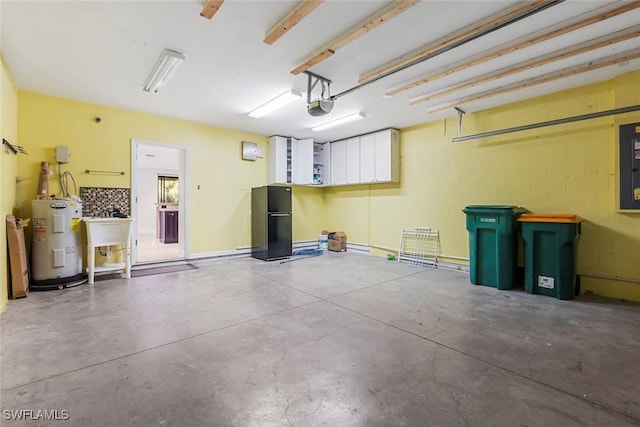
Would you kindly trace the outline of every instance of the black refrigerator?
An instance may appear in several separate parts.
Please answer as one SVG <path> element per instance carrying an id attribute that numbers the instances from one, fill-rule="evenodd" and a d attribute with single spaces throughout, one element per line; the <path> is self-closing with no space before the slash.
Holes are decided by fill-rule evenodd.
<path id="1" fill-rule="evenodd" d="M 279 186 L 265 186 L 252 188 L 251 206 L 252 226 L 252 257 L 264 260 L 273 260 L 286 258 L 292 256 L 292 226 L 291 203 L 291 187 Z"/>

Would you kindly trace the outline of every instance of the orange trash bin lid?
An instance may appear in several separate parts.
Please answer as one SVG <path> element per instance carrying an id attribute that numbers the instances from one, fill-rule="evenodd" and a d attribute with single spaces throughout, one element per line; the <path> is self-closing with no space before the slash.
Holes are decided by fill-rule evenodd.
<path id="1" fill-rule="evenodd" d="M 516 221 L 525 222 L 536 222 L 559 223 L 579 223 L 583 221 L 582 217 L 572 214 L 536 214 L 533 213 L 529 214 L 523 214 L 518 217 Z"/>

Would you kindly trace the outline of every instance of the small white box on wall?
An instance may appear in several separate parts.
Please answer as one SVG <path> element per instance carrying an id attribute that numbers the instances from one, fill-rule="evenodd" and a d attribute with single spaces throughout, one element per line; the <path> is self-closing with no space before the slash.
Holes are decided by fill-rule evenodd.
<path id="1" fill-rule="evenodd" d="M 254 161 L 257 159 L 258 153 L 257 143 L 246 141 L 242 141 L 242 159 L 245 160 Z"/>

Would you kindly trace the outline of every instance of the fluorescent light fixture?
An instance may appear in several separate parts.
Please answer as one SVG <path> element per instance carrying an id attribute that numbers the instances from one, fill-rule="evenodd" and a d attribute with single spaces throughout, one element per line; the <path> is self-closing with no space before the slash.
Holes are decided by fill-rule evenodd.
<path id="1" fill-rule="evenodd" d="M 328 129 L 345 124 L 351 122 L 366 118 L 366 115 L 360 112 L 356 112 L 342 117 L 316 126 L 312 128 L 312 131 L 317 132 Z"/>
<path id="2" fill-rule="evenodd" d="M 255 118 L 259 118 L 264 116 L 302 97 L 301 93 L 294 90 L 289 90 L 248 113 L 248 115 Z"/>
<path id="3" fill-rule="evenodd" d="M 162 88 L 171 77 L 180 64 L 185 60 L 185 56 L 182 53 L 168 49 L 164 49 L 161 55 L 147 79 L 143 87 L 143 91 L 155 94 L 158 94 Z"/>

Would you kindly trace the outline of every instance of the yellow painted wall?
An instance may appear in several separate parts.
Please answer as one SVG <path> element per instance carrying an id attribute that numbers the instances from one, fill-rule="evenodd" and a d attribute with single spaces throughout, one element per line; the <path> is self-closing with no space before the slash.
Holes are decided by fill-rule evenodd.
<path id="1" fill-rule="evenodd" d="M 457 118 L 453 117 L 401 130 L 401 183 L 327 189 L 324 197 L 329 228 L 345 230 L 350 241 L 388 248 L 398 248 L 402 227 L 429 226 L 440 231 L 442 254 L 468 258 L 468 236 L 462 209 L 469 204 L 499 204 L 518 205 L 538 213 L 575 213 L 585 219 L 579 244 L 578 273 L 640 279 L 640 214 L 618 213 L 615 206 L 618 124 L 640 122 L 640 113 L 630 113 L 623 116 L 602 118 L 459 143 L 450 142 L 457 134 Z M 462 134 L 470 134 L 633 105 L 640 99 L 640 72 L 633 72 L 615 79 L 464 116 Z M 640 284 L 583 277 L 582 288 L 602 295 L 640 301 Z M 460 262 L 454 257 L 446 261 Z"/>
<path id="2" fill-rule="evenodd" d="M 468 238 L 461 210 L 468 204 L 515 204 L 536 212 L 570 212 L 585 217 L 578 259 L 579 273 L 640 278 L 640 268 L 633 255 L 640 252 L 640 214 L 618 213 L 615 205 L 617 124 L 640 121 L 639 113 L 622 116 L 597 119 L 455 144 L 450 141 L 458 131 L 455 117 L 401 130 L 401 183 L 330 188 L 294 187 L 294 240 L 316 239 L 320 229 L 345 230 L 350 242 L 397 249 L 401 228 L 422 225 L 434 227 L 441 232 L 442 251 L 454 261 L 459 257 L 468 257 Z M 266 160 L 250 162 L 240 160 L 240 140 L 253 140 L 266 150 L 267 137 L 157 116 L 73 101 L 20 91 L 18 95 L 18 127 L 20 141 L 31 155 L 18 157 L 18 176 L 31 179 L 22 184 L 23 204 L 28 215 L 30 200 L 36 192 L 39 161 L 54 161 L 54 148 L 58 145 L 69 146 L 72 157 L 67 169 L 73 173 L 79 186 L 130 187 L 130 139 L 134 138 L 183 145 L 189 148 L 191 160 L 190 251 L 194 255 L 250 246 L 250 187 L 266 184 Z M 604 82 L 465 116 L 463 132 L 467 134 L 631 105 L 640 100 L 640 71 Z M 640 284 L 583 277 L 582 288 L 613 297 L 640 300 Z M 83 169 L 125 170 L 125 177 L 84 175 Z M 97 114 L 104 120 L 98 125 L 92 119 Z M 51 191 L 59 191 L 54 177 Z M 203 198 L 203 207 L 197 204 L 198 198 Z"/>
<path id="3" fill-rule="evenodd" d="M 317 240 L 319 235 L 323 229 L 327 228 L 324 211 L 324 193 L 322 188 L 318 188 L 299 186 L 294 186 L 292 200 L 293 224 L 293 235 L 294 241 L 313 240 Z"/>
<path id="4" fill-rule="evenodd" d="M 18 170 L 21 177 L 31 177 L 22 186 L 22 202 L 26 213 L 30 214 L 30 201 L 36 194 L 40 161 L 47 160 L 55 166 L 55 146 L 68 145 L 71 156 L 70 162 L 62 168 L 74 174 L 78 186 L 119 187 L 130 188 L 131 172 L 131 138 L 185 146 L 190 150 L 190 204 L 187 209 L 190 223 L 190 251 L 192 256 L 250 246 L 250 188 L 266 184 L 268 166 L 265 159 L 254 161 L 241 161 L 241 140 L 257 141 L 259 147 L 267 151 L 267 137 L 174 119 L 47 96 L 31 92 L 19 91 L 18 121 L 22 144 L 27 148 L 30 154 L 19 159 Z M 322 193 L 311 189 L 295 189 L 294 194 L 294 209 L 301 209 L 305 214 L 294 215 L 294 240 L 316 239 L 321 226 Z M 86 175 L 84 169 L 125 171 L 125 176 Z M 49 193 L 59 192 L 59 182 L 52 176 Z M 97 114 L 102 120 L 98 125 L 93 119 Z M 202 198 L 202 207 L 197 203 Z"/>
<path id="5" fill-rule="evenodd" d="M 1 159 L 0 164 L 0 173 L 2 185 L 0 187 L 0 203 L 3 223 L 0 229 L 0 261 L 1 267 L 0 272 L 0 312 L 4 311 L 7 305 L 9 276 L 9 270 L 7 262 L 6 229 L 4 222 L 6 215 L 15 214 L 14 210 L 16 197 L 15 188 L 15 182 L 17 174 L 17 155 L 6 153 L 3 148 L 0 152 Z M 17 106 L 18 93 L 11 75 L 0 55 L 0 136 L 13 144 L 19 145 L 18 135 Z"/>

